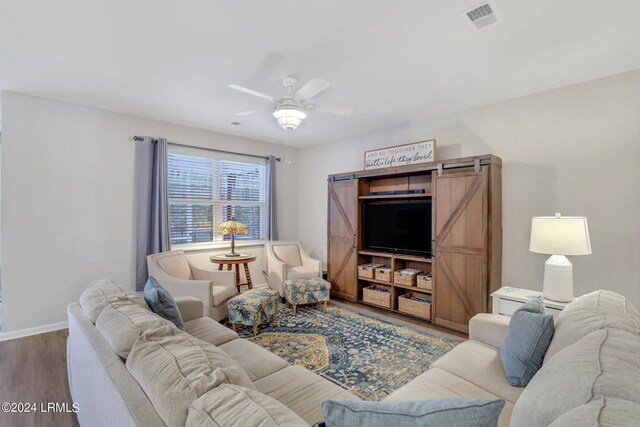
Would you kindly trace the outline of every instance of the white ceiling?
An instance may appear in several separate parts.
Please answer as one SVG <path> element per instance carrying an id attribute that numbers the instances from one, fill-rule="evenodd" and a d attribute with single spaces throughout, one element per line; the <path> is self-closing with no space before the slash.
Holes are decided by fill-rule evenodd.
<path id="1" fill-rule="evenodd" d="M 315 76 L 328 80 L 332 86 L 313 101 L 355 107 L 351 118 L 310 113 L 307 123 L 295 131 L 295 143 L 302 146 L 328 142 L 397 123 L 418 120 L 566 85 L 640 68 L 640 0 L 496 0 L 503 22 L 477 32 L 458 12 L 480 2 L 461 0 L 322 0 L 243 0 L 168 1 L 99 0 L 0 0 L 0 90 L 12 91 L 280 143 L 285 139 L 269 112 L 239 119 L 232 113 L 268 106 L 268 102 L 227 88 L 232 82 L 274 95 L 285 93 L 280 80 L 286 75 L 298 76 L 302 83 Z M 241 126 L 229 125 L 237 119 Z"/>

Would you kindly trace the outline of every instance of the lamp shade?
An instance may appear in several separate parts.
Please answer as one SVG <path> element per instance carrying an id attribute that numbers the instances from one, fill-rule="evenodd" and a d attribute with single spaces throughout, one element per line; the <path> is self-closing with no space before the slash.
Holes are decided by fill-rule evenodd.
<path id="1" fill-rule="evenodd" d="M 220 234 L 228 235 L 243 234 L 248 234 L 248 228 L 246 224 L 236 221 L 234 217 L 234 219 L 222 223 L 218 226 L 217 233 Z"/>
<path id="2" fill-rule="evenodd" d="M 562 217 L 559 213 L 554 217 L 536 217 L 532 218 L 530 245 L 530 251 L 543 254 L 562 255 L 588 255 L 592 253 L 586 217 Z"/>

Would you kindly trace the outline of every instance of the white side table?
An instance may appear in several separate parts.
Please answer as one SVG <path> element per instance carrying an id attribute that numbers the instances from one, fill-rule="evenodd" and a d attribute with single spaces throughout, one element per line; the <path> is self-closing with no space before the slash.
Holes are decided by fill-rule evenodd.
<path id="1" fill-rule="evenodd" d="M 500 289 L 491 294 L 492 298 L 492 313 L 497 314 L 501 314 L 511 316 L 515 310 L 533 298 L 542 296 L 542 292 L 512 287 L 501 287 Z M 547 313 L 553 315 L 554 320 L 569 303 L 558 302 L 550 300 L 544 299 L 544 303 Z"/>

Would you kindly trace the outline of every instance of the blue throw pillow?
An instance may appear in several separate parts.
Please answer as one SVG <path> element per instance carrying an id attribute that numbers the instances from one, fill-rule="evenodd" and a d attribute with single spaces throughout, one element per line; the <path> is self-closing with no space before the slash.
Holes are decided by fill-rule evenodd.
<path id="1" fill-rule="evenodd" d="M 505 402 L 504 400 L 488 400 L 453 398 L 436 399 L 393 403 L 339 400 L 322 402 L 321 406 L 325 420 L 326 427 L 353 427 L 357 426 L 376 427 L 448 426 L 465 427 L 495 427 Z"/>
<path id="2" fill-rule="evenodd" d="M 185 331 L 184 323 L 176 302 L 172 295 L 157 282 L 153 277 L 150 276 L 144 288 L 144 298 L 152 311 L 162 317 L 174 323 L 179 329 Z"/>
<path id="3" fill-rule="evenodd" d="M 535 298 L 523 305 L 514 312 L 511 318 L 506 336 L 500 348 L 500 355 L 505 373 L 509 382 L 512 386 L 525 387 L 542 366 L 544 357 L 554 333 L 554 323 L 553 316 L 545 314 L 544 304 L 541 298 Z"/>

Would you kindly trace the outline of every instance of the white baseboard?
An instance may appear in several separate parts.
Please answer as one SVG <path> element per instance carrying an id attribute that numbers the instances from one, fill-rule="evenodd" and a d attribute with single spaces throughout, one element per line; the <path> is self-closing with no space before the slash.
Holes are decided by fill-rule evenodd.
<path id="1" fill-rule="evenodd" d="M 65 322 L 61 322 L 50 324 L 8 332 L 0 332 L 0 342 L 35 335 L 41 334 L 54 331 L 68 328 L 68 321 L 63 321 Z"/>

